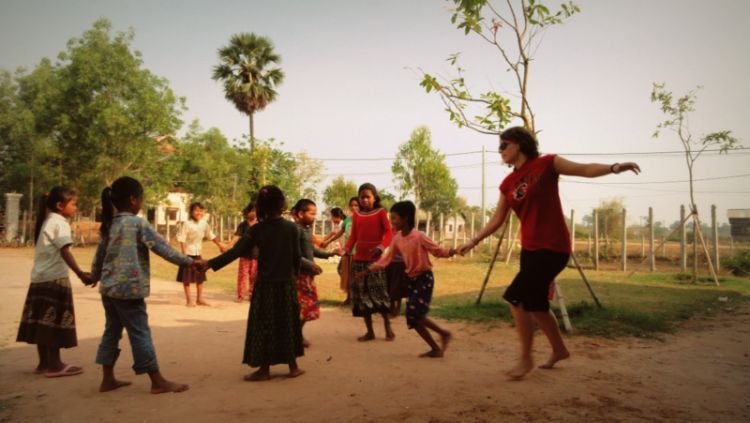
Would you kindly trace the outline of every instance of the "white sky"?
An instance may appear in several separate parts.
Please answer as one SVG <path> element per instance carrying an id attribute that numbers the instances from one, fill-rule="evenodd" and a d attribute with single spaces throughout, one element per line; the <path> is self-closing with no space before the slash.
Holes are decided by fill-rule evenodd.
<path id="1" fill-rule="evenodd" d="M 146 68 L 168 79 L 174 92 L 187 98 L 186 124 L 197 117 L 205 128 L 216 126 L 231 140 L 247 132 L 247 119 L 224 100 L 221 86 L 210 78 L 212 66 L 217 63 L 216 50 L 236 32 L 254 32 L 272 38 L 286 74 L 278 100 L 256 116 L 256 137 L 280 139 L 290 152 L 306 151 L 315 158 L 390 158 L 415 127 L 426 124 L 432 131 L 433 144 L 446 154 L 487 149 L 487 207 L 497 202 L 497 186 L 509 170 L 499 165 L 496 138 L 457 128 L 449 122 L 438 96 L 423 93 L 417 68 L 450 76 L 445 57 L 460 50 L 472 88 L 512 90 L 512 80 L 493 49 L 474 36 L 466 36 L 450 24 L 449 2 L 434 0 L 388 1 L 341 0 L 333 1 L 65 1 L 0 0 L 0 68 L 31 67 L 43 57 L 55 57 L 72 37 L 78 37 L 99 17 L 109 17 L 116 30 L 136 29 L 134 47 L 142 52 Z M 653 205 L 657 219 L 670 223 L 678 218 L 679 204 L 687 202 L 687 184 L 650 184 L 658 181 L 686 180 L 687 170 L 679 155 L 614 156 L 577 156 L 572 154 L 671 151 L 681 148 L 677 139 L 668 134 L 658 140 L 650 137 L 661 116 L 657 106 L 649 101 L 652 81 L 664 81 L 678 95 L 698 85 L 702 86 L 691 125 L 695 135 L 727 129 L 750 147 L 750 57 L 747 53 L 749 1 L 627 0 L 576 1 L 584 10 L 562 26 L 549 29 L 531 69 L 531 102 L 536 111 L 542 152 L 568 154 L 571 160 L 605 162 L 637 160 L 645 171 L 640 176 L 620 175 L 590 180 L 567 178 L 560 184 L 564 209 L 575 208 L 578 219 L 601 201 L 622 196 L 634 223 Z M 708 155 L 698 161 L 697 178 L 734 177 L 697 183 L 699 208 L 706 221 L 711 203 L 718 205 L 720 222 L 726 221 L 726 208 L 750 208 L 750 150 L 724 156 Z M 326 172 L 394 191 L 389 161 L 326 161 Z M 481 198 L 480 155 L 449 156 L 447 162 L 460 186 L 459 194 L 478 206 Z M 614 183 L 646 183 L 637 185 L 604 185 Z"/>

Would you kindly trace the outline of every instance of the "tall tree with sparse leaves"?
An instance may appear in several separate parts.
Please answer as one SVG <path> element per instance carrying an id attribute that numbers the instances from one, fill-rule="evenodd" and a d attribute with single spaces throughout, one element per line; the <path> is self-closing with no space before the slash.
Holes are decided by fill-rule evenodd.
<path id="1" fill-rule="evenodd" d="M 449 0 L 456 6 L 452 11 L 451 22 L 466 34 L 475 34 L 497 53 L 505 64 L 503 71 L 510 71 L 517 91 L 511 94 L 489 91 L 481 93 L 472 92 L 465 79 L 465 69 L 460 66 L 458 61 L 460 53 L 449 55 L 448 62 L 455 68 L 456 74 L 451 80 L 423 72 L 421 85 L 428 92 L 438 92 L 451 119 L 460 127 L 467 127 L 483 134 L 499 134 L 513 119 L 520 119 L 526 128 L 535 133 L 535 114 L 529 99 L 530 85 L 530 68 L 544 32 L 551 26 L 559 24 L 581 10 L 570 1 L 561 5 L 559 10 L 553 12 L 539 0 L 507 1 L 503 4 L 495 4 L 488 0 Z M 511 104 L 511 98 L 518 98 L 518 104 Z"/>

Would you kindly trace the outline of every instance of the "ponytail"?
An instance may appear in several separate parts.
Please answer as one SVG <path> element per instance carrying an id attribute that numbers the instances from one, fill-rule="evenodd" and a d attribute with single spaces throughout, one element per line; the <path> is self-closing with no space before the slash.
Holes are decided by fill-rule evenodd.
<path id="1" fill-rule="evenodd" d="M 111 226 L 114 214 L 114 207 L 112 201 L 112 188 L 106 187 L 102 192 L 101 196 L 102 208 L 102 222 L 100 228 L 100 234 L 101 238 L 106 238 L 108 235 L 110 226 Z"/>
<path id="2" fill-rule="evenodd" d="M 51 190 L 40 197 L 37 208 L 37 212 L 34 239 L 38 244 L 43 224 L 47 217 L 49 211 L 55 212 L 59 212 L 58 207 L 58 203 L 66 204 L 78 195 L 77 190 L 63 186 L 54 186 Z"/>
<path id="3" fill-rule="evenodd" d="M 46 219 L 47 215 L 47 200 L 49 193 L 44 193 L 40 198 L 38 202 L 37 208 L 35 230 L 34 239 L 37 244 L 39 242 L 39 238 L 43 224 Z"/>

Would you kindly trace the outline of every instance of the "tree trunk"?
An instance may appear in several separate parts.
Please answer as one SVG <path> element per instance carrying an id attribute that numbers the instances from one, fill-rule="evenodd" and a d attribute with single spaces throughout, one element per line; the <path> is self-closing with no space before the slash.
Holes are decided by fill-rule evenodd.
<path id="1" fill-rule="evenodd" d="M 249 132 L 250 150 L 251 156 L 254 152 L 255 150 L 255 146 L 254 125 L 254 114 L 250 112 L 249 117 Z"/>

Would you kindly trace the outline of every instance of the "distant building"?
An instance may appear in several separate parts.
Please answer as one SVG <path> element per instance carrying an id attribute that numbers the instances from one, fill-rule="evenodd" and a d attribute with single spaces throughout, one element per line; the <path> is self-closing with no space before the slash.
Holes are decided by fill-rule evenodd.
<path id="1" fill-rule="evenodd" d="M 744 242 L 750 242 L 750 209 L 728 209 L 727 214 L 731 229 L 731 236 L 735 241 Z"/>

